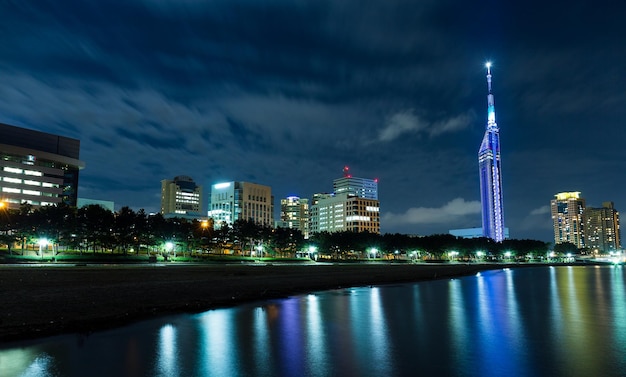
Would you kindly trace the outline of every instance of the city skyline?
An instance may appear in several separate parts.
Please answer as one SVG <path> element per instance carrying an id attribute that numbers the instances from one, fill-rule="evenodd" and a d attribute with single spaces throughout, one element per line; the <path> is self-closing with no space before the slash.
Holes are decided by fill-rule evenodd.
<path id="1" fill-rule="evenodd" d="M 620 19 L 626 4 L 599 6 L 576 0 L 567 7 L 530 1 L 518 4 L 461 4 L 451 1 L 426 2 L 394 1 L 366 4 L 357 1 L 297 3 L 277 0 L 267 3 L 218 1 L 212 2 L 146 1 L 69 1 L 64 4 L 11 2 L 0 5 L 6 20 L 0 34 L 5 48 L 0 51 L 0 122 L 81 140 L 80 197 L 115 201 L 117 209 L 123 205 L 159 212 L 161 179 L 187 174 L 205 188 L 222 181 L 249 181 L 271 186 L 276 200 L 293 195 L 310 199 L 314 193 L 329 191 L 327 182 L 340 177 L 345 164 L 358 176 L 379 179 L 381 233 L 431 234 L 481 226 L 480 187 L 477 177 L 476 144 L 484 132 L 484 63 L 490 60 L 497 79 L 498 123 L 506 126 L 501 138 L 505 220 L 511 237 L 553 241 L 550 201 L 557 192 L 582 191 L 590 207 L 611 200 L 618 211 L 626 209 L 623 148 L 626 132 L 622 124 L 626 118 L 625 61 L 621 38 L 626 28 Z"/>

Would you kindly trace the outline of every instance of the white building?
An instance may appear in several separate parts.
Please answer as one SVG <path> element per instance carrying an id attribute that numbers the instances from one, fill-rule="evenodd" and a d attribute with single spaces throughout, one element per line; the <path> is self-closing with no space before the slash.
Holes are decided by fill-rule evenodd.
<path id="1" fill-rule="evenodd" d="M 315 194 L 313 200 L 310 211 L 310 220 L 309 229 L 311 233 L 351 231 L 358 232 L 367 232 L 380 234 L 379 200 L 364 198 L 349 194 L 344 192 L 339 194 Z"/>
<path id="2" fill-rule="evenodd" d="M 252 221 L 259 225 L 270 227 L 274 225 L 273 206 L 273 197 L 271 191 L 271 187 L 254 183 L 237 181 L 232 181 L 212 185 L 211 190 L 210 202 L 208 216 L 213 219 L 216 227 L 220 227 L 223 223 L 231 225 L 237 220 L 243 219 Z"/>
<path id="3" fill-rule="evenodd" d="M 352 195 L 364 198 L 378 200 L 378 179 L 369 179 L 354 177 L 348 173 L 349 168 L 346 166 L 344 169 L 344 176 L 333 181 L 333 192 L 336 194 L 346 193 Z"/>

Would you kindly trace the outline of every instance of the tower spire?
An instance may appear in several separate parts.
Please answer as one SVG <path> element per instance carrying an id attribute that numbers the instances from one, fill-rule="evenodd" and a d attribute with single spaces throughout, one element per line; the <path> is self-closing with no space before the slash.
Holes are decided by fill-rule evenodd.
<path id="1" fill-rule="evenodd" d="M 491 61 L 486 63 L 487 72 L 488 96 L 487 95 L 488 105 L 488 115 L 487 130 L 498 130 L 495 117 L 495 108 L 494 97 L 492 91 L 492 77 L 490 67 L 491 69 Z"/>
<path id="2" fill-rule="evenodd" d="M 490 69 L 491 67 L 491 62 L 487 62 L 486 64 L 487 72 L 487 76 L 488 89 L 488 93 L 490 94 L 492 93 L 491 82 L 491 78 L 492 78 Z"/>
<path id="3" fill-rule="evenodd" d="M 505 237 L 505 232 L 503 214 L 502 186 L 500 153 L 499 130 L 496 123 L 494 97 L 492 91 L 491 62 L 486 63 L 487 72 L 488 96 L 488 116 L 486 130 L 479 151 L 479 165 L 481 196 L 482 214 L 483 235 L 500 243 Z"/>

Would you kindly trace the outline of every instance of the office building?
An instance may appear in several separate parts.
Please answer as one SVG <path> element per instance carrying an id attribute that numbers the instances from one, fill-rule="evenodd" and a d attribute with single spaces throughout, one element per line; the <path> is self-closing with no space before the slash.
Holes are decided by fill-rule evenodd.
<path id="1" fill-rule="evenodd" d="M 487 63 L 488 105 L 486 130 L 478 154 L 481 197 L 482 211 L 482 222 L 483 236 L 493 239 L 498 243 L 505 239 L 504 226 L 502 185 L 500 145 L 499 134 L 499 129 L 496 122 L 494 97 L 492 93 L 490 63 Z"/>
<path id="2" fill-rule="evenodd" d="M 337 194 L 315 194 L 312 203 L 310 213 L 310 233 L 351 231 L 358 232 L 367 232 L 380 234 L 380 225 L 379 204 L 378 200 L 364 198 L 346 193 Z"/>
<path id="3" fill-rule="evenodd" d="M 297 196 L 289 196 L 289 197 L 281 199 L 280 216 L 280 221 L 277 222 L 276 226 L 279 227 L 299 230 L 303 234 L 304 238 L 308 238 L 309 232 L 309 203 L 308 199 L 303 199 Z"/>
<path id="4" fill-rule="evenodd" d="M 554 235 L 554 243 L 557 244 L 568 242 L 573 244 L 582 249 L 585 245 L 583 214 L 585 209 L 585 201 L 580 192 L 563 192 L 555 195 L 555 198 L 551 202 L 551 215 L 553 223 Z"/>
<path id="5" fill-rule="evenodd" d="M 182 175 L 174 177 L 172 180 L 161 180 L 161 214 L 166 218 L 170 218 L 175 217 L 191 219 L 200 219 L 204 218 L 202 205 L 203 201 L 203 195 L 202 186 L 196 184 L 191 177 Z"/>
<path id="6" fill-rule="evenodd" d="M 603 202 L 601 208 L 594 208 L 588 207 L 584 209 L 583 216 L 585 223 L 584 233 L 585 237 L 585 247 L 600 253 L 609 253 L 615 251 L 621 250 L 621 244 L 619 222 L 619 213 L 614 207 L 613 202 Z"/>
<path id="7" fill-rule="evenodd" d="M 62 202 L 71 206 L 76 206 L 78 189 L 79 170 L 85 168 L 85 163 L 80 160 L 80 141 L 76 139 L 13 126 L 0 123 L 0 199 L 10 208 L 19 208 L 21 203 L 28 203 L 34 207 L 57 204 Z"/>
<path id="8" fill-rule="evenodd" d="M 349 167 L 345 166 L 343 170 L 344 172 L 344 176 L 333 181 L 333 190 L 335 194 L 347 193 L 347 194 L 364 198 L 378 200 L 378 179 L 369 179 L 354 177 L 349 173 Z"/>
<path id="9" fill-rule="evenodd" d="M 270 227 L 274 226 L 273 205 L 273 197 L 271 191 L 271 187 L 254 183 L 237 181 L 225 182 L 212 185 L 208 215 L 214 222 L 216 229 L 225 224 L 232 225 L 235 221 L 240 219 L 252 221 L 258 225 Z"/>

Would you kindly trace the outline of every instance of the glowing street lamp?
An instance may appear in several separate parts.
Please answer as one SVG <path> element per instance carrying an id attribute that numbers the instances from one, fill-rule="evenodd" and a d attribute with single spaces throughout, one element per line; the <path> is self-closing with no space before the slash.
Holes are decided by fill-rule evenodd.
<path id="1" fill-rule="evenodd" d="M 260 244 L 256 246 L 257 254 L 258 252 L 259 257 L 262 258 L 263 254 L 263 246 Z"/>
<path id="2" fill-rule="evenodd" d="M 165 250 L 166 250 L 168 254 L 170 254 L 174 248 L 174 244 L 170 241 L 169 241 L 165 243 Z"/>
<path id="3" fill-rule="evenodd" d="M 39 250 L 40 255 L 42 260 L 43 260 L 43 248 L 47 248 L 48 242 L 48 241 L 46 238 L 42 238 L 38 240 Z"/>
<path id="4" fill-rule="evenodd" d="M 312 253 L 316 257 L 315 253 L 317 252 L 317 247 L 315 246 L 309 246 L 308 251 L 308 255 L 309 259 L 313 259 L 311 257 Z"/>
<path id="5" fill-rule="evenodd" d="M 370 254 L 372 258 L 375 258 L 378 252 L 377 248 L 371 248 L 370 250 Z"/>

